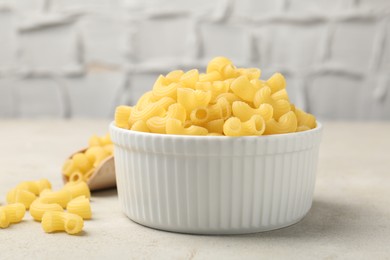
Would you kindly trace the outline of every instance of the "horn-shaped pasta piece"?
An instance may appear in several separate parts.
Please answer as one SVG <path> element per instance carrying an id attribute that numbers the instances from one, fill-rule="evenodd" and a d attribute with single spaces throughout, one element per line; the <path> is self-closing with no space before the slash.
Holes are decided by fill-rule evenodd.
<path id="1" fill-rule="evenodd" d="M 209 62 L 207 66 L 206 72 L 209 73 L 216 71 L 217 72 L 222 73 L 227 65 L 232 65 L 232 61 L 225 57 L 216 57 L 209 61 Z"/>
<path id="2" fill-rule="evenodd" d="M 220 80 L 222 79 L 222 77 L 220 73 L 216 71 L 212 71 L 214 72 L 207 73 L 203 73 L 199 75 L 199 82 L 210 82 Z"/>
<path id="3" fill-rule="evenodd" d="M 24 217 L 26 210 L 25 206 L 21 203 L 16 203 L 12 204 L 9 204 L 5 206 L 0 207 L 0 228 L 4 228 L 8 227 L 11 223 L 17 223 L 21 222 Z"/>
<path id="4" fill-rule="evenodd" d="M 58 191 L 56 191 L 46 190 L 42 191 L 39 198 L 42 203 L 53 204 L 51 203 L 56 203 L 60 205 L 61 207 L 66 208 L 67 203 L 72 199 L 72 195 L 70 191 L 66 189 L 62 189 Z"/>
<path id="5" fill-rule="evenodd" d="M 169 106 L 167 114 L 168 119 L 169 118 L 174 118 L 179 120 L 182 122 L 184 122 L 186 119 L 186 110 L 184 106 L 178 103 L 176 103 Z"/>
<path id="6" fill-rule="evenodd" d="M 251 81 L 250 79 L 251 84 L 253 84 L 257 89 L 261 89 L 262 87 L 266 86 L 266 82 L 262 80 L 258 79 L 252 79 Z"/>
<path id="7" fill-rule="evenodd" d="M 10 223 L 10 222 L 6 213 L 5 210 L 2 209 L 2 207 L 0 207 L 0 228 L 5 228 L 9 227 Z"/>
<path id="8" fill-rule="evenodd" d="M 163 117 L 156 117 L 158 116 L 150 118 L 146 121 L 147 127 L 152 131 L 150 132 L 164 134 L 166 133 L 166 121 L 168 117 L 167 116 Z"/>
<path id="9" fill-rule="evenodd" d="M 91 219 L 92 215 L 92 213 L 89 199 L 84 196 L 80 196 L 78 197 L 73 199 L 68 203 L 67 207 L 67 211 L 70 213 L 76 214 L 78 215 L 84 219 Z"/>
<path id="10" fill-rule="evenodd" d="M 46 179 L 40 179 L 42 180 L 32 181 L 26 181 L 19 183 L 16 187 L 17 189 L 26 190 L 31 192 L 35 194 L 35 195 L 39 195 L 42 190 L 47 189 L 51 189 L 51 183 Z"/>
<path id="11" fill-rule="evenodd" d="M 150 130 L 147 125 L 145 121 L 143 120 L 139 120 L 135 122 L 132 126 L 130 130 L 134 131 L 145 132 L 150 132 Z"/>
<path id="12" fill-rule="evenodd" d="M 222 97 L 218 99 L 216 104 L 213 106 L 219 106 L 221 110 L 222 118 L 222 119 L 226 120 L 227 119 L 232 115 L 232 111 L 230 103 L 228 102 L 226 98 Z"/>
<path id="13" fill-rule="evenodd" d="M 194 89 L 195 87 L 196 82 L 198 82 L 199 78 L 199 73 L 197 69 L 193 69 L 193 70 L 188 71 L 181 76 L 179 81 L 183 86 L 185 88 L 189 88 Z"/>
<path id="14" fill-rule="evenodd" d="M 225 123 L 223 126 L 223 131 L 226 136 L 237 136 L 250 135 L 254 135 L 258 136 L 263 134 L 265 129 L 265 122 L 263 118 L 259 115 L 254 115 L 247 121 L 243 122 L 242 123 L 240 119 L 236 117 L 232 117 L 225 121 Z"/>
<path id="15" fill-rule="evenodd" d="M 72 156 L 72 159 L 77 169 L 84 173 L 88 171 L 92 168 L 92 164 L 91 162 L 88 158 L 85 153 L 77 153 Z"/>
<path id="16" fill-rule="evenodd" d="M 225 79 L 229 79 L 238 77 L 239 76 L 239 72 L 238 72 L 236 67 L 232 64 L 227 64 L 223 69 L 222 73 L 221 74 Z"/>
<path id="17" fill-rule="evenodd" d="M 210 103 L 211 97 L 211 92 L 209 91 L 194 90 L 189 88 L 179 88 L 177 91 L 177 102 L 183 106 L 186 109 L 188 118 L 193 109 L 194 109 L 201 106 L 206 106 Z"/>
<path id="18" fill-rule="evenodd" d="M 114 118 L 115 124 L 116 126 L 121 128 L 128 129 L 129 129 L 129 119 L 131 114 L 132 108 L 133 107 L 127 106 L 118 106 L 115 111 L 115 120 Z"/>
<path id="19" fill-rule="evenodd" d="M 169 97 L 175 99 L 176 99 L 177 91 L 177 87 L 182 87 L 179 83 L 175 82 L 170 83 L 164 76 L 160 75 L 154 84 L 153 89 L 153 93 L 154 97 L 158 98 Z"/>
<path id="20" fill-rule="evenodd" d="M 207 135 L 208 133 L 207 129 L 202 127 L 193 125 L 186 128 L 184 127 L 182 122 L 181 121 L 177 119 L 169 118 L 167 121 L 166 126 L 166 130 L 167 134 L 187 135 Z"/>
<path id="21" fill-rule="evenodd" d="M 250 102 L 252 102 L 257 91 L 258 91 L 258 87 L 251 83 L 247 77 L 245 76 L 240 76 L 233 81 L 230 87 L 232 91 L 232 92 L 245 101 Z"/>
<path id="22" fill-rule="evenodd" d="M 305 112 L 298 108 L 295 108 L 295 112 L 298 122 L 298 126 L 306 126 L 310 129 L 315 128 L 316 126 L 316 118 L 311 114 Z M 303 131 L 304 128 L 300 128 L 300 131 Z"/>
<path id="23" fill-rule="evenodd" d="M 205 124 L 208 120 L 209 116 L 209 112 L 207 107 L 198 107 L 191 112 L 190 117 L 191 122 L 196 125 L 201 125 Z M 221 115 L 221 111 L 219 111 L 220 116 Z"/>
<path id="24" fill-rule="evenodd" d="M 102 161 L 109 155 L 108 153 L 103 147 L 99 146 L 95 146 L 87 149 L 85 153 L 86 156 L 89 160 L 92 163 L 93 167 L 97 167 L 100 163 Z"/>
<path id="25" fill-rule="evenodd" d="M 153 103 L 149 103 L 145 108 L 141 110 L 135 109 L 132 110 L 129 121 L 130 125 L 134 124 L 136 121 L 141 120 L 147 121 L 150 118 L 154 116 L 162 116 L 166 113 L 166 109 L 172 104 L 177 102 L 175 100 L 169 97 L 164 97 L 159 100 Z"/>
<path id="26" fill-rule="evenodd" d="M 273 94 L 285 88 L 286 86 L 286 82 L 284 76 L 280 73 L 274 73 L 266 82 L 267 84 L 270 88 Z"/>
<path id="27" fill-rule="evenodd" d="M 81 232 L 84 224 L 83 219 L 79 216 L 75 214 L 63 212 L 53 211 L 48 211 L 43 215 L 41 225 L 44 231 L 48 233 L 59 231 L 64 231 L 71 235 L 76 234 Z"/>
<path id="28" fill-rule="evenodd" d="M 156 98 L 154 96 L 153 91 L 149 91 L 145 93 L 139 98 L 139 99 L 134 107 L 134 109 L 141 110 L 143 110 L 147 105 L 156 101 Z"/>
<path id="29" fill-rule="evenodd" d="M 255 109 L 251 107 L 245 102 L 239 101 L 235 101 L 232 105 L 232 112 L 234 116 L 239 118 L 242 121 L 246 121 L 250 119 L 253 115 L 261 115 L 265 121 L 267 121 L 271 119 L 273 115 L 273 109 L 271 105 L 269 104 L 261 104 L 259 108 Z"/>
<path id="30" fill-rule="evenodd" d="M 291 111 L 291 106 L 289 102 L 289 101 L 281 99 L 277 100 L 272 99 L 271 94 L 271 90 L 270 88 L 266 86 L 258 90 L 255 95 L 253 101 L 254 107 L 258 107 L 262 104 L 270 104 L 273 108 L 273 117 L 277 120 L 283 115 L 290 111 Z"/>
<path id="31" fill-rule="evenodd" d="M 219 95 L 218 95 L 213 102 L 217 102 L 220 98 L 224 98 L 228 101 L 230 105 L 235 101 L 243 101 L 243 99 L 242 99 L 235 94 L 233 93 L 223 93 Z"/>
<path id="32" fill-rule="evenodd" d="M 39 221 L 41 221 L 44 214 L 46 212 L 54 211 L 63 212 L 63 208 L 62 206 L 56 203 L 45 203 L 39 198 L 32 203 L 30 209 L 30 213 L 34 220 Z"/>
<path id="33" fill-rule="evenodd" d="M 69 178 L 72 173 L 78 170 L 77 167 L 72 159 L 67 159 L 69 160 L 66 160 L 62 167 L 62 171 L 64 175 L 65 176 Z"/>
<path id="34" fill-rule="evenodd" d="M 213 82 L 197 82 L 196 85 L 196 89 L 206 91 L 210 91 L 211 93 L 211 98 L 210 102 L 213 103 L 215 103 L 217 99 L 218 96 L 224 93 L 228 93 L 229 89 L 229 85 L 227 82 L 223 81 L 215 81 Z"/>
<path id="35" fill-rule="evenodd" d="M 283 90 L 280 90 L 276 92 L 271 95 L 272 99 L 277 100 L 284 100 L 289 101 L 289 97 L 286 89 L 281 89 Z"/>
<path id="36" fill-rule="evenodd" d="M 207 135 L 213 134 L 217 134 L 222 135 L 223 133 L 223 126 L 225 121 L 221 117 L 221 119 L 212 120 L 212 121 L 206 123 L 205 128 L 208 130 L 209 134 Z"/>
<path id="37" fill-rule="evenodd" d="M 266 122 L 266 128 L 264 133 L 265 135 L 274 134 L 281 134 L 285 133 L 296 132 L 298 124 L 297 122 L 297 118 L 294 112 L 290 111 L 285 114 L 279 118 L 279 120 L 272 119 Z"/>
<path id="38" fill-rule="evenodd" d="M 182 70 L 175 70 L 170 72 L 164 77 L 171 82 L 179 82 L 181 77 L 184 73 Z"/>
<path id="39" fill-rule="evenodd" d="M 25 207 L 28 210 L 32 202 L 36 199 L 36 195 L 30 191 L 16 188 L 14 188 L 8 192 L 6 197 L 7 203 L 11 204 L 14 203 L 22 203 Z"/>
<path id="40" fill-rule="evenodd" d="M 199 107 L 193 110 L 190 115 L 190 118 L 193 124 L 197 125 L 202 126 L 208 122 L 217 119 L 222 118 L 222 110 L 220 104 L 216 104 L 211 106 L 205 107 Z"/>
<path id="41" fill-rule="evenodd" d="M 88 185 L 84 182 L 82 181 L 74 183 L 75 182 L 68 182 L 63 188 L 70 192 L 72 196 L 72 198 L 75 198 L 80 196 L 84 196 L 88 198 L 91 196 L 90 191 Z"/>
<path id="42" fill-rule="evenodd" d="M 261 74 L 261 70 L 257 68 L 238 68 L 237 71 L 241 76 L 246 76 L 249 80 L 258 79 L 260 78 Z"/>
<path id="43" fill-rule="evenodd" d="M 184 122 L 186 118 L 187 114 L 186 109 L 181 104 L 177 103 L 176 103 L 169 106 L 168 111 L 165 117 L 153 117 L 149 119 L 146 123 L 148 127 L 152 132 L 157 133 L 165 134 L 166 132 L 166 120 L 169 118 L 174 118 L 179 120 L 182 122 Z"/>

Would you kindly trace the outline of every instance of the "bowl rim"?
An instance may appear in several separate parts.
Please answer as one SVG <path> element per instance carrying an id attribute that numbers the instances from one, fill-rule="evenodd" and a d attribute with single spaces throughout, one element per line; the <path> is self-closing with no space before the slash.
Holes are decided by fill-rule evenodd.
<path id="1" fill-rule="evenodd" d="M 280 138 L 284 138 L 299 137 L 314 133 L 321 132 L 323 128 L 322 122 L 316 121 L 316 127 L 312 129 L 304 131 L 288 133 L 267 135 L 255 136 L 239 136 L 235 137 L 229 136 L 215 136 L 193 135 L 182 135 L 168 134 L 152 133 L 136 131 L 121 128 L 116 126 L 114 120 L 109 124 L 109 128 L 114 130 L 125 134 L 139 136 L 164 139 L 165 138 L 170 138 L 190 140 L 223 140 L 221 139 L 230 140 L 234 140 L 243 139 L 247 140 L 260 138 L 263 140 L 270 140 Z"/>

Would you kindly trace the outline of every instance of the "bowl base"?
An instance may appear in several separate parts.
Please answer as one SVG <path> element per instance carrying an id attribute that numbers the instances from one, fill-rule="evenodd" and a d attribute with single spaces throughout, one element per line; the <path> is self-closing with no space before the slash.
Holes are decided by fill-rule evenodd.
<path id="1" fill-rule="evenodd" d="M 266 226 L 257 227 L 222 229 L 201 229 L 197 228 L 195 229 L 183 227 L 177 227 L 167 226 L 156 224 L 134 219 L 126 215 L 129 219 L 138 224 L 146 227 L 162 231 L 186 234 L 203 235 L 237 235 L 250 234 L 271 231 L 280 229 L 288 227 L 298 223 L 306 216 L 310 209 L 304 214 L 304 215 L 298 218 L 291 221 L 279 224 Z"/>

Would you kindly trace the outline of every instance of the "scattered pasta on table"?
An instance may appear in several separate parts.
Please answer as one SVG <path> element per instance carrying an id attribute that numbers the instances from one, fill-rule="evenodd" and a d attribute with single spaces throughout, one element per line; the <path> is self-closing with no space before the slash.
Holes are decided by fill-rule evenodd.
<path id="1" fill-rule="evenodd" d="M 76 182 L 69 182 L 57 191 L 52 191 L 50 182 L 46 179 L 35 181 L 27 181 L 19 183 L 16 187 L 11 189 L 7 194 L 6 199 L 8 204 L 4 206 L 0 206 L 0 228 L 7 228 L 12 224 L 18 223 L 22 221 L 25 215 L 27 209 L 34 220 L 40 222 L 44 231 L 48 233 L 63 231 L 69 234 L 77 234 L 81 232 L 84 225 L 84 219 L 92 219 L 92 214 L 90 200 L 90 191 L 88 186 L 84 181 L 80 180 Z"/>

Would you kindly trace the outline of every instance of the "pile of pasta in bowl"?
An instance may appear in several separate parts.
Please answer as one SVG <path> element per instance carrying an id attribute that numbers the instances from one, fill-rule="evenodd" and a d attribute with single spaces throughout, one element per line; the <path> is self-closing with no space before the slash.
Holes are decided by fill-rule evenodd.
<path id="1" fill-rule="evenodd" d="M 238 68 L 228 59 L 224 57 L 216 57 L 209 62 L 205 73 L 200 73 L 195 69 L 185 72 L 181 70 L 175 70 L 164 76 L 160 75 L 154 84 L 153 89 L 145 93 L 138 101 L 135 106 L 117 106 L 115 113 L 115 125 L 124 129 L 161 134 L 190 135 L 229 136 L 254 136 L 289 133 L 309 130 L 316 127 L 316 117 L 294 106 L 289 100 L 284 76 L 280 73 L 276 73 L 266 80 L 261 79 L 261 70 L 256 68 Z"/>

